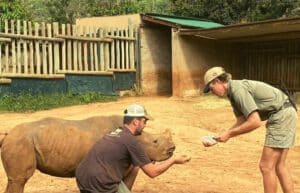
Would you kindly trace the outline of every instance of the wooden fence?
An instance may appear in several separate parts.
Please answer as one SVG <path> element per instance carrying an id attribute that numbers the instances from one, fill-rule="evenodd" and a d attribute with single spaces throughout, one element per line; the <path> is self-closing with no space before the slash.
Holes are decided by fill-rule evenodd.
<path id="1" fill-rule="evenodd" d="M 279 86 L 283 84 L 287 87 L 287 89 L 293 92 L 299 92 L 300 90 L 300 40 L 286 40 L 282 41 L 262 42 L 244 44 L 239 55 L 240 55 L 240 63 L 238 64 L 243 64 L 243 67 L 239 66 L 237 67 L 244 70 L 243 78 L 245 78 L 264 81 L 276 86 Z"/>
<path id="2" fill-rule="evenodd" d="M 29 21 L 12 20 L 8 21 L 4 21 L 4 28 L 0 33 L 0 77 L 56 78 L 63 78 L 65 73 L 80 74 L 111 74 L 115 71 L 135 71 L 135 66 L 137 55 L 136 49 L 137 31 L 135 27 L 129 26 L 125 29 L 119 29 L 115 28 L 105 29 L 93 26 L 84 26 L 84 27 L 67 24 L 49 23 L 33 23 Z"/>

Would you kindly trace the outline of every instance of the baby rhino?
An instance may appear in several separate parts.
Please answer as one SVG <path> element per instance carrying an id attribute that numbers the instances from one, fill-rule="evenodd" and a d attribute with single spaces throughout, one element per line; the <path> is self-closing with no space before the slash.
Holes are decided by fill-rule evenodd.
<path id="1" fill-rule="evenodd" d="M 43 173 L 59 177 L 74 177 L 76 168 L 79 163 L 96 141 L 100 139 L 107 133 L 123 124 L 123 116 L 99 116 L 90 118 L 83 120 L 67 120 L 56 118 L 47 118 L 34 122 L 21 124 L 12 129 L 5 137 L 0 136 L 1 156 L 3 165 L 8 178 L 8 182 L 5 193 L 23 193 L 25 184 L 30 177 L 34 174 L 35 169 L 39 170 Z M 137 137 L 151 160 L 158 161 L 165 160 L 172 156 L 175 147 L 172 141 L 170 131 L 166 130 L 165 132 L 158 134 L 152 134 L 143 132 L 143 134 Z"/>

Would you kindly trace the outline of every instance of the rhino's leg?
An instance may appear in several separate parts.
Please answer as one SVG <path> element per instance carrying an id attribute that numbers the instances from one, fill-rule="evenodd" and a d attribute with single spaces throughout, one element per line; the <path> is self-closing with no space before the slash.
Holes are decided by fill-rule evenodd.
<path id="1" fill-rule="evenodd" d="M 15 180 L 8 179 L 8 181 L 5 193 L 23 193 L 24 191 L 25 184 L 27 180 L 22 179 L 18 180 L 14 179 Z"/>
<path id="2" fill-rule="evenodd" d="M 23 193 L 25 184 L 28 180 L 33 174 L 36 168 L 36 164 L 35 153 L 33 145 L 31 142 L 25 139 L 16 141 L 11 140 L 5 141 L 5 143 L 1 149 L 1 156 L 4 168 L 7 175 L 8 181 L 5 193 Z"/>

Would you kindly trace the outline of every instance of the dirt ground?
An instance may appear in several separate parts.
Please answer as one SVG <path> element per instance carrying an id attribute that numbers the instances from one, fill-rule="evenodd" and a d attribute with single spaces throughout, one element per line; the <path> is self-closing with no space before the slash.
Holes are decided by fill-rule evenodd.
<path id="1" fill-rule="evenodd" d="M 59 117 L 67 119 L 77 120 L 98 115 L 121 114 L 124 108 L 128 105 L 134 102 L 143 104 L 155 119 L 153 122 L 149 121 L 148 126 L 144 129 L 150 132 L 158 132 L 168 127 L 172 132 L 173 138 L 176 145 L 175 155 L 184 154 L 191 156 L 192 160 L 188 163 L 184 165 L 175 165 L 165 173 L 153 179 L 149 178 L 141 172 L 139 174 L 133 189 L 133 193 L 155 193 L 159 192 L 166 193 L 263 193 L 261 176 L 258 168 L 258 164 L 260 157 L 264 139 L 265 128 L 262 127 L 248 134 L 231 139 L 227 143 L 219 144 L 209 148 L 203 147 L 200 140 L 203 135 L 217 133 L 227 129 L 234 122 L 234 117 L 229 103 L 225 100 L 216 98 L 212 96 L 203 96 L 195 98 L 153 97 L 128 97 L 120 99 L 116 102 L 102 103 L 96 103 L 87 105 L 75 106 L 31 113 L 4 113 L 0 114 L 0 122 L 1 126 L 0 131 L 8 131 L 18 124 L 38 120 L 47 117 Z M 32 178 L 28 182 L 25 188 L 25 193 L 39 193 L 43 192 L 52 193 L 79 193 L 74 178 L 60 178 L 46 175 L 36 171 Z M 295 186 L 295 192 L 300 193 L 300 126 L 297 127 L 298 133 L 296 146 L 290 152 L 288 156 L 288 164 L 292 173 Z M 0 166 L 0 192 L 4 192 L 7 179 L 1 163 Z M 278 193 L 283 193 L 278 185 Z M 300 119 L 300 112 L 298 116 Z"/>

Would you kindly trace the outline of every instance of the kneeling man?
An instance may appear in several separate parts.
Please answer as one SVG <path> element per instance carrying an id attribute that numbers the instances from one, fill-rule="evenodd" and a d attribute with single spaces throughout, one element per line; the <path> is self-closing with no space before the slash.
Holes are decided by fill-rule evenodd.
<path id="1" fill-rule="evenodd" d="M 130 193 L 130 191 L 136 178 L 139 168 L 141 168 L 145 174 L 152 178 L 156 177 L 164 172 L 174 164 L 183 164 L 189 161 L 191 157 L 184 156 L 172 157 L 158 164 L 153 164 L 135 137 L 136 136 L 141 134 L 145 126 L 147 121 L 152 119 L 143 106 L 136 104 L 132 104 L 125 109 L 124 114 L 123 127 L 112 132 L 106 135 L 93 146 L 89 152 L 81 162 L 76 170 L 76 181 L 81 193 Z"/>

